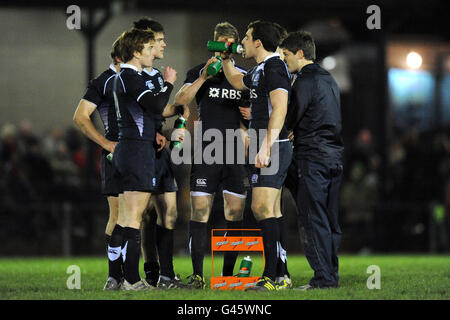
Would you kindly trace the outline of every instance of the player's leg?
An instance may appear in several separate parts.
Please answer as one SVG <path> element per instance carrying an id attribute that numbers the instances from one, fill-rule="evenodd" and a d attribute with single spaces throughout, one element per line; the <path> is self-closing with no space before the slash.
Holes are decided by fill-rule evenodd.
<path id="1" fill-rule="evenodd" d="M 195 191 L 191 191 L 191 202 L 192 210 L 189 228 L 189 245 L 193 269 L 193 274 L 190 283 L 193 287 L 199 287 L 204 288 L 203 271 L 203 263 L 207 242 L 208 242 L 207 225 L 211 209 L 214 196 L 212 194 Z"/>
<path id="2" fill-rule="evenodd" d="M 156 226 L 157 214 L 155 206 L 155 196 L 152 196 L 149 202 L 146 210 L 143 217 L 142 222 L 141 235 L 142 233 L 142 252 L 144 260 L 144 271 L 146 276 L 146 280 L 151 286 L 156 286 L 159 278 L 159 273 L 160 269 L 158 261 L 158 257 L 156 245 Z"/>
<path id="3" fill-rule="evenodd" d="M 277 265 L 276 282 L 280 288 L 284 289 L 290 287 L 291 287 L 290 275 L 288 271 L 287 262 L 287 254 L 286 250 L 287 246 L 287 236 L 286 231 L 283 214 L 283 199 L 282 201 L 283 193 L 283 189 L 280 189 L 277 197 L 274 210 L 277 223 L 279 230 L 278 250 L 279 254 Z"/>
<path id="4" fill-rule="evenodd" d="M 161 277 L 172 279 L 175 277 L 173 265 L 173 245 L 174 239 L 173 234 L 177 217 L 176 192 L 169 192 L 155 196 L 155 200 L 157 216 L 156 234 L 158 255 L 161 266 Z"/>
<path id="5" fill-rule="evenodd" d="M 252 185 L 252 211 L 259 224 L 262 231 L 265 254 L 265 269 L 262 278 L 255 287 L 247 288 L 250 290 L 276 290 L 277 288 L 274 281 L 276 276 L 278 256 L 278 248 L 277 244 L 280 238 L 280 231 L 275 211 L 277 200 L 280 196 L 280 191 L 285 181 L 289 166 L 292 159 L 292 147 L 287 141 L 273 144 L 271 151 L 271 159 L 274 160 L 278 159 L 278 171 L 274 174 L 265 174 L 263 170 L 259 170 L 251 166 L 249 168 L 249 180 Z"/>
<path id="6" fill-rule="evenodd" d="M 279 237 L 279 230 L 274 210 L 277 197 L 278 197 L 279 189 L 267 187 L 254 187 L 252 191 L 252 211 L 262 231 L 263 240 L 265 255 L 265 266 L 263 274 L 263 277 L 267 277 L 274 281 L 276 276 L 276 270 L 278 257 L 277 250 L 277 244 Z"/>
<path id="7" fill-rule="evenodd" d="M 179 288 L 184 288 L 186 287 L 175 274 L 173 263 L 174 233 L 177 217 L 176 191 L 168 192 L 155 196 L 155 202 L 158 216 L 156 230 L 156 235 L 159 260 L 161 268 L 161 272 L 158 283 L 158 287 L 166 289 Z"/>
<path id="8" fill-rule="evenodd" d="M 109 207 L 109 217 L 105 230 L 105 232 L 107 243 L 109 243 L 110 238 L 114 228 L 117 222 L 118 216 L 119 205 L 118 204 L 118 196 L 108 196 L 107 199 Z"/>
<path id="9" fill-rule="evenodd" d="M 122 238 L 122 227 L 117 224 L 119 213 L 119 196 L 108 196 L 107 198 L 109 206 L 109 217 L 105 232 L 108 258 L 108 279 L 104 287 L 104 290 L 116 290 L 120 288 L 120 284 L 123 276 L 122 265 L 122 260 L 120 259 Z"/>
<path id="10" fill-rule="evenodd" d="M 124 194 L 124 208 L 127 219 L 127 223 L 123 230 L 123 238 L 124 243 L 122 251 L 122 255 L 124 260 L 124 271 L 125 285 L 131 285 L 135 284 L 141 280 L 139 274 L 139 258 L 141 247 L 141 234 L 140 230 L 143 212 L 146 208 L 151 195 L 150 193 L 137 191 L 126 191 Z"/>
<path id="11" fill-rule="evenodd" d="M 226 229 L 243 229 L 243 214 L 245 206 L 246 194 L 240 194 L 236 193 L 226 190 L 223 191 L 224 203 L 224 207 L 226 223 Z M 226 251 L 224 254 L 224 261 L 222 273 L 223 276 L 232 276 L 233 274 L 235 263 L 239 252 Z M 226 233 L 229 236 L 238 236 L 243 233 L 240 231 L 231 231 Z"/>
<path id="12" fill-rule="evenodd" d="M 108 278 L 104 287 L 104 290 L 116 290 L 120 288 L 123 275 L 122 268 L 122 263 L 120 257 L 120 249 L 121 241 L 120 230 L 119 233 L 119 238 L 115 237 L 112 248 L 110 248 L 111 240 L 113 236 L 113 233 L 118 221 L 119 209 L 119 200 L 118 195 L 121 191 L 120 184 L 120 175 L 117 170 L 110 161 L 106 159 L 108 152 L 103 149 L 101 161 L 101 186 L 102 194 L 107 196 L 109 211 L 109 215 L 105 230 L 106 247 L 108 256 Z M 110 254 L 112 259 L 109 258 Z"/>

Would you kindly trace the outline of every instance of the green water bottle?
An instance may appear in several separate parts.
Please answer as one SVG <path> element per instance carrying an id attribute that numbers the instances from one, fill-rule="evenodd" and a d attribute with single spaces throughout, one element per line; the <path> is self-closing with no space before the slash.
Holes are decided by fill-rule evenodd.
<path id="1" fill-rule="evenodd" d="M 250 257 L 251 256 L 246 256 L 241 262 L 239 272 L 237 276 L 240 277 L 249 277 L 250 275 L 251 270 L 252 266 L 252 261 Z"/>
<path id="2" fill-rule="evenodd" d="M 220 56 L 216 56 L 216 59 L 217 57 L 218 61 L 212 63 L 208 66 L 207 70 L 207 74 L 211 76 L 213 76 L 217 74 L 220 70 L 222 67 L 222 60 Z"/>
<path id="3" fill-rule="evenodd" d="M 207 47 L 210 52 L 223 52 L 241 54 L 244 52 L 244 48 L 242 45 L 235 43 L 230 42 L 212 41 L 208 41 L 207 43 Z"/>
<path id="4" fill-rule="evenodd" d="M 177 118 L 177 119 L 174 123 L 174 129 L 186 129 L 186 119 L 183 117 L 181 116 Z M 181 148 L 182 146 L 182 142 L 180 141 L 171 141 L 170 145 L 170 149 L 177 148 Z"/>

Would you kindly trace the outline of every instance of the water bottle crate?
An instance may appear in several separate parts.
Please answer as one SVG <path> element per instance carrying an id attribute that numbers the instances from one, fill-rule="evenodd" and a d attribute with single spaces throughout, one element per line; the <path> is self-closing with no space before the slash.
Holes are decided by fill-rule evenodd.
<path id="1" fill-rule="evenodd" d="M 254 286 L 260 277 L 256 276 L 251 277 L 247 276 L 225 276 L 214 277 L 214 253 L 227 251 L 248 252 L 262 252 L 263 261 L 265 261 L 264 254 L 263 237 L 259 235 L 261 230 L 259 229 L 211 229 L 211 264 L 212 268 L 211 285 L 211 289 L 224 290 L 244 290 L 250 286 Z M 257 233 L 258 235 L 227 236 L 226 233 L 230 231 L 242 231 L 242 234 Z M 219 232 L 225 232 L 225 235 L 215 235 Z"/>

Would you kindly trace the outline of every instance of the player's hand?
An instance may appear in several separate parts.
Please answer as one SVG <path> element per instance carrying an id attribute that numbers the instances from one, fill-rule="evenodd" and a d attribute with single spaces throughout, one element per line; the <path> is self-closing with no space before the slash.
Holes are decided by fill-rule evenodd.
<path id="1" fill-rule="evenodd" d="M 167 66 L 164 71 L 164 75 L 163 76 L 165 81 L 166 81 L 172 84 L 173 85 L 177 78 L 177 71 L 169 66 Z"/>
<path id="2" fill-rule="evenodd" d="M 160 151 L 165 147 L 167 140 L 164 136 L 157 132 L 156 135 L 156 142 L 158 146 L 160 146 L 157 150 L 158 153 Z"/>
<path id="3" fill-rule="evenodd" d="M 226 60 L 231 58 L 232 53 L 226 52 L 221 52 L 220 55 L 222 59 L 222 60 Z"/>
<path id="4" fill-rule="evenodd" d="M 106 150 L 110 152 L 110 153 L 114 153 L 115 148 L 117 144 L 117 142 L 113 141 L 108 141 L 107 145 L 103 148 Z"/>
<path id="5" fill-rule="evenodd" d="M 294 135 L 293 131 L 289 131 L 288 133 L 288 137 L 291 142 L 295 141 L 294 140 Z"/>
<path id="6" fill-rule="evenodd" d="M 174 131 L 172 133 L 172 138 L 175 133 L 175 139 L 172 141 L 178 141 L 183 142 L 185 135 L 185 129 L 177 128 L 179 129 L 174 129 Z"/>
<path id="7" fill-rule="evenodd" d="M 250 120 L 250 108 L 248 107 L 243 107 L 239 106 L 239 110 L 242 116 L 245 120 Z"/>
<path id="8" fill-rule="evenodd" d="M 264 168 L 269 166 L 270 162 L 270 152 L 264 147 L 262 147 L 258 153 L 255 158 L 255 167 L 258 168 Z"/>
<path id="9" fill-rule="evenodd" d="M 203 71 L 201 76 L 205 81 L 213 76 L 207 74 L 207 69 L 209 65 L 219 60 L 215 57 L 211 57 L 206 63 L 203 69 Z"/>

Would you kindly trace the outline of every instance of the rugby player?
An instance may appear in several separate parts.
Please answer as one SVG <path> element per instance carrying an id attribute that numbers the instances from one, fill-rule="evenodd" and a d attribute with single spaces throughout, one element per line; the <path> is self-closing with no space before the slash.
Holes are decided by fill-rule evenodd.
<path id="1" fill-rule="evenodd" d="M 147 87 L 142 76 L 143 69 L 152 66 L 154 58 L 157 53 L 154 32 L 132 29 L 124 33 L 120 38 L 119 49 L 121 58 L 125 63 L 121 64 L 121 70 L 114 79 L 114 95 L 119 131 L 119 140 L 114 153 L 113 162 L 120 174 L 123 193 L 123 210 L 119 210 L 118 222 L 115 227 L 111 238 L 110 246 L 120 250 L 117 255 L 122 254 L 124 262 L 124 279 L 122 287 L 125 290 L 146 290 L 155 288 L 139 277 L 139 256 L 141 248 L 141 235 L 140 231 L 142 215 L 147 206 L 151 193 L 156 185 L 155 164 L 155 150 L 153 146 L 155 139 L 155 123 L 153 114 L 162 114 L 168 102 L 177 74 L 175 70 L 167 66 L 164 73 L 164 87 L 160 92 L 154 93 Z"/>
<path id="2" fill-rule="evenodd" d="M 106 194 L 109 207 L 109 218 L 106 226 L 105 235 L 107 251 L 112 233 L 118 218 L 118 195 L 121 191 L 118 173 L 110 161 L 106 159 L 108 153 L 113 153 L 118 140 L 118 129 L 112 91 L 113 78 L 120 69 L 120 61 L 118 49 L 119 42 L 118 39 L 113 44 L 111 53 L 112 63 L 107 70 L 102 73 L 96 78 L 90 81 L 88 87 L 75 112 L 73 119 L 75 123 L 87 137 L 102 147 L 101 168 L 101 191 L 104 196 Z M 103 290 L 113 290 L 119 288 L 122 277 L 121 261 L 116 259 L 115 261 L 109 260 L 109 272 L 107 281 Z M 104 136 L 96 129 L 90 117 L 96 109 L 99 114 L 104 127 Z"/>
<path id="3" fill-rule="evenodd" d="M 175 275 L 173 264 L 173 253 L 174 231 L 177 218 L 177 212 L 176 191 L 178 190 L 171 165 L 170 152 L 164 147 L 167 141 L 162 132 L 164 119 L 175 114 L 166 112 L 161 115 L 154 115 L 156 128 L 156 185 L 154 189 L 154 194 L 149 203 L 148 213 L 147 217 L 143 219 L 142 236 L 143 237 L 142 246 L 145 263 L 144 264 L 144 269 L 146 276 L 146 280 L 149 284 L 163 288 L 179 288 L 184 286 Z M 145 17 L 133 23 L 135 28 L 143 30 L 150 30 L 154 32 L 155 36 L 155 59 L 162 59 L 164 56 L 164 51 L 166 46 L 163 26 L 159 22 Z M 152 65 L 152 66 L 143 69 L 142 75 L 147 86 L 152 92 L 157 93 L 163 88 L 164 82 L 162 73 Z M 183 114 L 184 118 L 188 119 L 189 113 L 188 106 L 179 108 Z M 161 272 L 159 272 L 158 256 L 161 267 Z"/>
<path id="4" fill-rule="evenodd" d="M 245 49 L 245 58 L 254 58 L 258 65 L 244 75 L 237 69 L 229 59 L 223 59 L 223 70 L 228 81 L 236 90 L 250 90 L 251 116 L 249 130 L 253 130 L 253 141 L 249 145 L 257 143 L 258 152 L 254 159 L 254 166 L 251 162 L 248 167 L 249 180 L 252 186 L 252 210 L 262 230 L 265 253 L 265 268 L 262 276 L 255 286 L 246 290 L 277 290 L 278 286 L 274 282 L 276 278 L 280 232 L 275 214 L 277 202 L 281 196 L 281 188 L 284 182 L 292 157 L 292 150 L 284 123 L 291 84 L 290 74 L 285 64 L 276 52 L 280 39 L 280 33 L 278 29 L 272 22 L 256 21 L 249 24 L 248 29 L 242 43 Z M 277 157 L 278 171 L 272 175 L 262 169 L 274 163 L 274 157 Z"/>
<path id="5" fill-rule="evenodd" d="M 190 187 L 192 210 L 189 226 L 189 245 L 193 267 L 193 271 L 188 284 L 191 288 L 205 289 L 205 280 L 203 276 L 203 263 L 205 251 L 208 241 L 207 223 L 209 219 L 215 193 L 220 191 L 221 186 L 224 200 L 224 211 L 227 229 L 237 229 L 242 228 L 243 213 L 245 205 L 246 194 L 244 184 L 245 171 L 242 164 L 237 164 L 237 158 L 233 159 L 232 163 L 226 163 L 227 155 L 230 151 L 226 147 L 228 141 L 228 146 L 235 147 L 234 136 L 232 141 L 221 140 L 223 148 L 223 158 L 208 164 L 203 157 L 201 163 L 194 163 L 191 168 Z M 175 104 L 186 105 L 195 98 L 199 112 L 199 122 L 202 126 L 202 132 L 194 132 L 194 139 L 200 139 L 208 129 L 217 129 L 225 138 L 227 129 L 237 130 L 241 128 L 239 106 L 241 97 L 241 92 L 233 88 L 226 80 L 222 71 L 212 77 L 207 75 L 205 64 L 200 64 L 188 71 L 184 84 L 175 97 Z M 216 24 L 214 32 L 214 40 L 237 43 L 239 39 L 238 31 L 234 26 L 227 22 Z M 225 252 L 222 276 L 233 276 L 233 271 L 238 252 Z M 208 146 L 210 142 L 202 142 L 201 153 Z M 236 70 L 241 74 L 247 73 L 244 69 L 236 66 Z M 230 56 L 226 55 L 230 62 L 234 67 L 234 60 Z M 229 236 L 238 235 L 236 231 L 228 233 Z M 217 52 L 216 55 L 221 54 L 223 59 L 225 55 Z"/>

